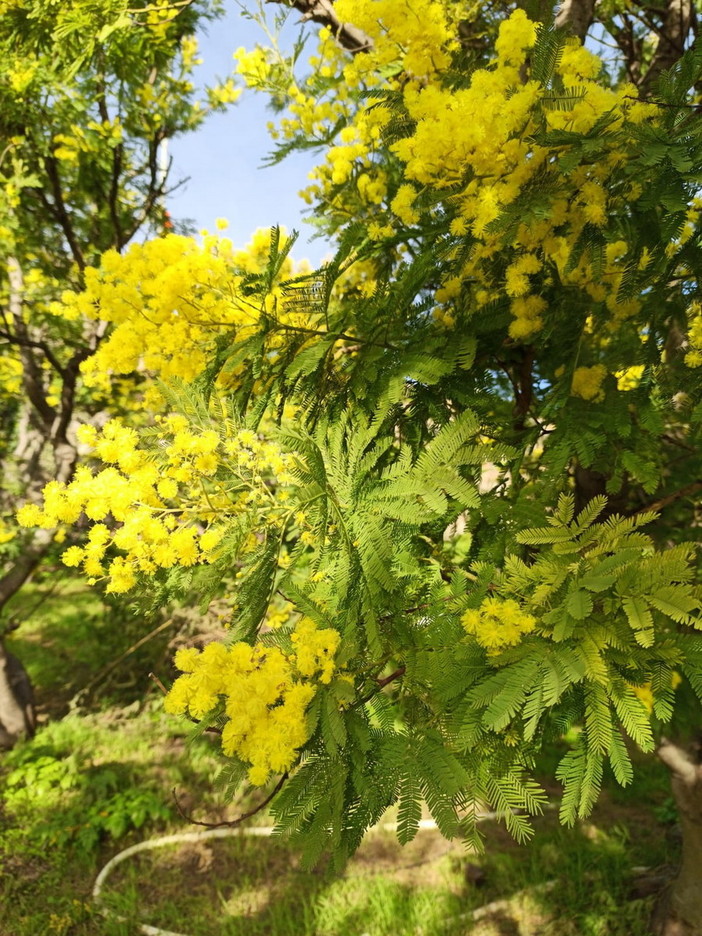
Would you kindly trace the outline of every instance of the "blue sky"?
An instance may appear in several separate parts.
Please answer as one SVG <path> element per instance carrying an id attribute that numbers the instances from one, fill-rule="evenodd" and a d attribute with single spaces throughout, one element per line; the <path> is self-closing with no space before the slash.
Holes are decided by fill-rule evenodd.
<path id="1" fill-rule="evenodd" d="M 296 193 L 307 184 L 307 173 L 320 159 L 309 153 L 293 155 L 277 166 L 262 169 L 261 164 L 273 146 L 265 126 L 274 116 L 267 108 L 265 95 L 245 90 L 237 103 L 225 113 L 212 115 L 196 133 L 185 135 L 172 141 L 169 152 L 173 160 L 171 180 L 189 177 L 189 181 L 169 198 L 169 210 L 176 219 L 192 218 L 197 228 L 213 229 L 216 217 L 226 217 L 230 223 L 228 234 L 238 246 L 243 246 L 257 227 L 267 227 L 276 224 L 300 231 L 300 238 L 294 250 L 296 259 L 308 258 L 315 265 L 330 252 L 323 240 L 310 241 L 314 229 L 301 218 L 305 205 Z M 267 41 L 258 24 L 244 18 L 234 0 L 227 0 L 228 15 L 208 26 L 208 34 L 198 36 L 203 63 L 198 70 L 199 81 L 205 82 L 227 77 L 235 65 L 231 54 L 239 46 L 251 47 Z M 293 11 L 285 28 L 285 36 L 294 38 L 299 32 L 299 15 Z M 272 4 L 273 11 L 281 8 Z"/>

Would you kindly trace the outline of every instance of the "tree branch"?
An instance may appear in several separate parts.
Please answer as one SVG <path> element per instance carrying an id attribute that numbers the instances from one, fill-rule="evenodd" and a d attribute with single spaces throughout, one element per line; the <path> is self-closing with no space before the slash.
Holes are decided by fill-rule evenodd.
<path id="1" fill-rule="evenodd" d="M 700 775 L 699 767 L 693 761 L 689 754 L 680 747 L 663 737 L 656 753 L 661 761 L 667 766 L 669 770 L 687 786 L 692 786 L 699 781 Z"/>
<path id="2" fill-rule="evenodd" d="M 86 265 L 82 250 L 75 235 L 71 219 L 66 209 L 63 197 L 60 175 L 57 161 L 54 156 L 49 155 L 45 159 L 46 169 L 54 200 L 52 204 L 43 198 L 44 204 L 51 210 L 62 229 L 70 248 L 73 257 L 80 270 L 84 269 Z"/>
<path id="3" fill-rule="evenodd" d="M 110 184 L 108 199 L 108 208 L 113 230 L 113 244 L 118 251 L 124 246 L 118 202 L 119 188 L 119 180 L 121 175 L 123 147 L 122 143 L 117 143 L 112 149 L 112 162 Z M 104 125 L 110 125 L 110 118 L 107 106 L 105 80 L 102 70 L 97 79 L 97 91 L 96 98 L 101 119 Z M 101 54 L 101 60 L 105 57 Z"/>
<path id="4" fill-rule="evenodd" d="M 45 425 L 50 425 L 57 414 L 47 401 L 40 368 L 30 346 L 31 341 L 23 314 L 23 302 L 24 282 L 21 268 L 18 261 L 12 257 L 8 259 L 7 268 L 9 287 L 9 311 L 13 322 L 14 334 L 18 340 L 23 373 L 23 383 L 28 399 Z"/>
<path id="5" fill-rule="evenodd" d="M 695 481 L 650 504 L 644 506 L 635 511 L 633 515 L 646 512 L 658 512 L 677 500 L 702 490 L 702 481 Z"/>
<path id="6" fill-rule="evenodd" d="M 66 433 L 73 415 L 76 387 L 81 363 L 93 355 L 107 330 L 108 322 L 100 322 L 85 346 L 76 350 L 64 369 L 59 411 L 53 422 L 51 430 L 51 439 L 54 446 L 68 444 Z"/>
<path id="7" fill-rule="evenodd" d="M 136 233 L 147 220 L 156 204 L 166 193 L 165 187 L 168 175 L 168 170 L 159 183 L 158 150 L 160 143 L 168 136 L 159 130 L 149 142 L 149 154 L 147 166 L 149 173 L 149 181 L 142 209 L 131 228 L 123 237 L 123 245 L 129 242 Z"/>
<path id="8" fill-rule="evenodd" d="M 387 676 L 380 678 L 381 677 L 376 678 L 376 682 L 380 688 L 382 688 L 387 685 L 396 680 L 402 678 L 406 671 L 406 666 L 402 665 L 393 672 Z"/>
<path id="9" fill-rule="evenodd" d="M 195 819 L 183 809 L 179 802 L 175 788 L 172 789 L 173 797 L 177 810 L 181 817 L 190 823 L 208 828 L 231 827 L 237 826 L 261 811 L 270 803 L 280 790 L 289 776 L 287 770 L 280 778 L 274 789 L 264 800 L 251 810 L 242 814 L 234 820 L 215 822 L 200 821 Z"/>
<path id="10" fill-rule="evenodd" d="M 328 28 L 342 47 L 354 54 L 370 51 L 373 47 L 373 40 L 361 30 L 351 24 L 342 22 L 337 15 L 333 6 L 333 0 L 265 0 L 269 3 L 282 3 L 299 11 L 302 15 L 303 21 L 312 21 Z"/>
<path id="11" fill-rule="evenodd" d="M 60 376 L 64 376 L 65 370 L 58 360 L 49 346 L 43 341 L 29 338 L 28 336 L 21 338 L 15 334 L 6 329 L 0 329 L 0 338 L 3 338 L 10 343 L 19 347 L 32 348 L 42 351 L 47 360 Z"/>

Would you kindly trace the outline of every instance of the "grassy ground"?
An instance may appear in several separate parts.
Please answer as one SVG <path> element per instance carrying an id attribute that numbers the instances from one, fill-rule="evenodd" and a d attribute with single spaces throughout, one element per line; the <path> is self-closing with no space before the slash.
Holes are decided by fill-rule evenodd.
<path id="1" fill-rule="evenodd" d="M 176 813 L 171 790 L 178 788 L 184 807 L 209 816 L 223 815 L 212 781 L 217 768 L 216 752 L 209 736 L 188 742 L 183 724 L 161 714 L 159 692 L 147 676 L 152 669 L 168 680 L 172 645 L 192 635 L 193 625 L 186 617 L 164 627 L 139 647 L 142 635 L 158 629 L 159 622 L 134 621 L 70 582 L 43 599 L 48 586 L 40 584 L 12 608 L 17 617 L 28 616 L 10 646 L 26 663 L 36 686 L 42 725 L 35 739 L 0 757 L 0 936 L 132 936 L 139 921 L 194 936 L 387 936 L 400 934 L 502 936 L 644 936 L 651 900 L 638 897 L 637 866 L 653 867 L 676 861 L 666 776 L 652 757 L 642 761 L 636 784 L 624 791 L 609 785 L 592 820 L 572 830 L 562 830 L 553 811 L 537 821 L 535 838 L 529 847 L 516 846 L 498 824 L 485 823 L 486 854 L 470 856 L 432 831 L 421 831 L 414 842 L 402 850 L 388 831 L 374 831 L 342 875 L 302 871 L 294 851 L 279 839 L 240 837 L 176 845 L 135 855 L 116 868 L 105 889 L 106 903 L 126 921 L 104 920 L 89 900 L 95 876 L 109 858 L 128 845 L 156 835 L 193 830 Z M 229 806 L 232 814 L 247 804 Z"/>

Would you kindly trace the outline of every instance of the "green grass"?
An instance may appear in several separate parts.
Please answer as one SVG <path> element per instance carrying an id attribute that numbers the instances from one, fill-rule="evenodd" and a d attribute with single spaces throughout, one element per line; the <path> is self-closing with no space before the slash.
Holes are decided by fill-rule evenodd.
<path id="1" fill-rule="evenodd" d="M 171 790 L 176 786 L 186 808 L 202 818 L 221 818 L 226 811 L 212 785 L 219 761 L 211 735 L 188 741 L 189 726 L 162 713 L 159 690 L 147 679 L 150 668 L 170 678 L 169 632 L 157 636 L 96 682 L 95 678 L 151 628 L 71 582 L 36 606 L 42 588 L 25 591 L 14 612 L 35 608 L 11 643 L 34 679 L 44 723 L 33 740 L 0 757 L 0 936 L 132 936 L 139 921 L 195 936 L 395 936 L 399 934 L 501 936 L 643 936 L 652 902 L 630 899 L 634 866 L 655 866 L 676 861 L 666 831 L 671 815 L 667 774 L 654 758 L 638 758 L 636 783 L 624 791 L 610 781 L 592 820 L 569 830 L 560 827 L 554 810 L 537 820 L 533 843 L 519 848 L 496 823 L 485 823 L 486 854 L 474 856 L 427 830 L 403 850 L 388 832 L 373 832 L 343 874 L 302 871 L 295 851 L 283 840 L 240 837 L 164 848 L 132 856 L 115 870 L 105 889 L 105 904 L 128 922 L 104 919 L 89 899 L 96 874 L 109 858 L 128 845 L 159 835 L 193 830 L 176 812 Z M 91 682 L 82 707 L 68 713 L 70 699 Z M 544 776 L 550 776 L 559 751 L 546 751 Z M 487 904 L 491 912 L 475 924 L 468 915 Z M 229 816 L 251 805 L 245 800 L 229 807 Z"/>

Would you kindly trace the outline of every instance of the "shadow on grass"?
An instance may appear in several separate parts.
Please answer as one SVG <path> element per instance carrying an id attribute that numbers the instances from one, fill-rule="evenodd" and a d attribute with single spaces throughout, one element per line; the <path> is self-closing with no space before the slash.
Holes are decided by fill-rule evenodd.
<path id="1" fill-rule="evenodd" d="M 107 900 L 114 909 L 155 926 L 171 928 L 197 936 L 265 936 L 300 936 L 304 934 L 342 934 L 422 932 L 428 936 L 447 932 L 447 920 L 463 905 L 450 888 L 420 886 L 418 881 L 401 883 L 388 874 L 355 874 L 352 864 L 343 876 L 326 871 L 308 872 L 301 870 L 296 852 L 283 839 L 235 837 L 225 840 L 183 844 L 135 856 L 133 862 L 116 871 Z M 180 898 L 187 892 L 187 908 Z M 140 908 L 130 901 L 139 901 Z"/>
<path id="2" fill-rule="evenodd" d="M 536 836 L 529 846 L 517 847 L 500 825 L 486 823 L 487 854 L 467 858 L 461 850 L 423 832 L 406 850 L 374 834 L 342 875 L 302 872 L 295 851 L 281 840 L 241 838 L 144 854 L 124 863 L 109 882 L 107 899 L 123 916 L 197 936 L 391 936 L 420 933 L 424 936 L 537 936 L 644 936 L 651 902 L 629 900 L 634 866 L 674 863 L 674 850 L 653 810 L 662 809 L 669 795 L 667 773 L 652 757 L 637 763 L 637 780 L 627 791 L 610 784 L 591 821 L 565 831 L 553 812 L 536 821 Z M 109 857 L 127 845 L 162 832 L 174 818 L 170 790 L 191 791 L 184 807 L 207 810 L 216 760 L 210 739 L 203 738 L 186 748 L 183 725 L 156 714 L 161 702 L 143 704 L 146 673 L 163 654 L 163 643 L 155 641 L 114 674 L 97 699 L 103 708 L 44 725 L 35 740 L 19 746 L 1 760 L 0 863 L 0 901 L 10 936 L 113 936 L 136 932 L 134 924 L 112 924 L 96 917 L 89 898 L 94 877 Z M 118 608 L 106 608 L 98 596 L 71 585 L 64 594 L 49 596 L 12 640 L 12 649 L 27 665 L 46 713 L 56 716 L 95 673 L 125 650 L 149 628 Z M 467 866 L 480 864 L 480 884 L 468 878 Z M 472 921 L 472 910 L 489 905 L 479 921 Z M 550 755 L 554 764 L 564 752 L 555 747 Z M 130 682 L 130 672 L 142 674 Z"/>
<path id="3" fill-rule="evenodd" d="M 571 830 L 561 828 L 553 812 L 538 820 L 534 841 L 527 847 L 518 847 L 496 823 L 486 824 L 487 853 L 467 858 L 458 846 L 450 850 L 426 847 L 426 832 L 403 851 L 384 833 L 372 833 L 374 854 L 364 857 L 365 844 L 342 875 L 302 872 L 295 853 L 284 841 L 241 837 L 173 847 L 138 856 L 117 871 L 109 886 L 113 900 L 124 907 L 125 894 L 131 895 L 130 914 L 142 921 L 198 936 L 391 936 L 395 934 L 509 936 L 645 936 L 652 901 L 631 899 L 635 864 L 659 864 L 673 859 L 665 832 L 642 803 L 619 824 L 610 823 L 615 807 L 606 800 L 599 814 Z M 650 826 L 650 836 L 635 840 L 641 825 Z M 478 861 L 483 869 L 478 884 L 468 871 L 474 871 Z M 417 860 L 411 849 L 424 849 L 425 860 Z"/>
<path id="4" fill-rule="evenodd" d="M 114 599 L 108 600 L 83 584 L 68 579 L 53 591 L 49 585 L 22 590 L 13 600 L 8 614 L 22 624 L 7 638 L 7 646 L 22 662 L 27 669 L 34 687 L 40 717 L 58 718 L 67 713 L 70 701 L 83 691 L 80 705 L 92 708 L 109 704 L 125 705 L 142 698 L 151 685 L 147 676 L 154 668 L 170 674 L 171 663 L 164 652 L 174 629 L 163 631 L 141 646 L 134 646 L 158 624 L 135 616 L 129 608 Z M 120 657 L 135 647 L 120 664 Z"/>

